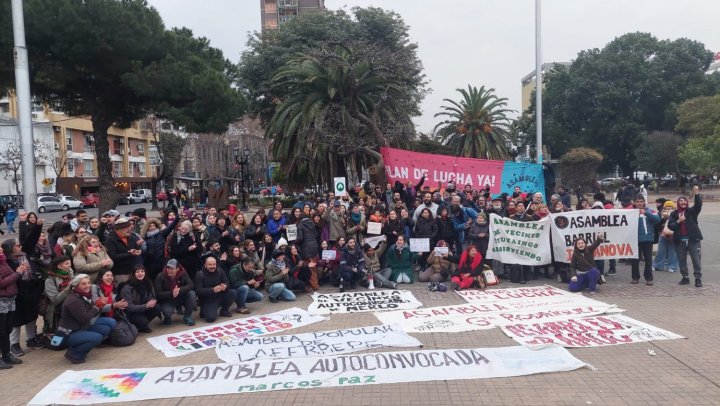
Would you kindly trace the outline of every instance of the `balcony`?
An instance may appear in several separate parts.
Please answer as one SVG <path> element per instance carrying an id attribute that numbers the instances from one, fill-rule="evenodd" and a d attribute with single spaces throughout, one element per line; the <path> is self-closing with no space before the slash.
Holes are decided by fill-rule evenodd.
<path id="1" fill-rule="evenodd" d="M 296 0 L 278 0 L 277 4 L 280 9 L 293 8 L 297 8 L 298 6 L 298 1 Z"/>

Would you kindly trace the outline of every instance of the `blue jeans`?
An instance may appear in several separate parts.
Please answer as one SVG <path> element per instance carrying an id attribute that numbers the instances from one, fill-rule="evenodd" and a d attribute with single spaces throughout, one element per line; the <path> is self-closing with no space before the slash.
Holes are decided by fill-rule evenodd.
<path id="1" fill-rule="evenodd" d="M 600 272 L 595 268 L 591 268 L 588 272 L 584 273 L 577 273 L 577 279 L 576 283 L 571 280 L 568 287 L 569 291 L 574 292 L 581 292 L 586 286 L 590 292 L 595 291 L 597 282 L 600 276 Z"/>
<path id="2" fill-rule="evenodd" d="M 16 220 L 12 219 L 14 220 L 7 221 L 7 232 L 10 233 L 14 233 L 16 232 L 14 228 L 14 221 Z"/>
<path id="3" fill-rule="evenodd" d="M 74 331 L 67 337 L 68 351 L 73 358 L 84 360 L 89 352 L 109 336 L 116 323 L 114 319 L 106 317 L 99 317 L 94 324 L 90 326 L 85 330 Z"/>
<path id="4" fill-rule="evenodd" d="M 252 289 L 247 285 L 242 285 L 236 289 L 237 293 L 236 300 L 237 308 L 240 309 L 245 308 L 247 303 L 262 301 L 263 297 L 262 293 L 254 289 Z"/>
<path id="5" fill-rule="evenodd" d="M 679 262 L 680 271 L 683 277 L 688 277 L 687 255 L 689 254 L 693 265 L 694 275 L 695 279 L 701 279 L 702 275 L 701 268 L 701 244 L 700 240 L 681 240 L 674 243 Z"/>
<path id="6" fill-rule="evenodd" d="M 658 241 L 657 253 L 652 266 L 657 270 L 668 270 L 677 271 L 679 267 L 679 261 L 673 241 L 667 238 L 660 237 Z"/>
<path id="7" fill-rule="evenodd" d="M 294 293 L 285 287 L 284 283 L 273 283 L 268 289 L 268 293 L 271 298 L 276 299 L 281 299 L 287 301 L 293 301 L 297 298 Z"/>

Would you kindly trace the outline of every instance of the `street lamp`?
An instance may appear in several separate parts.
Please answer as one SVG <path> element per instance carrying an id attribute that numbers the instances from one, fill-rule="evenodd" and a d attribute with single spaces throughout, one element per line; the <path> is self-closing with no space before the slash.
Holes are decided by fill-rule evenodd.
<path id="1" fill-rule="evenodd" d="M 240 169 L 240 183 L 241 205 L 241 211 L 247 211 L 248 207 L 247 202 L 245 196 L 245 169 L 249 162 L 250 151 L 249 148 L 245 147 L 242 152 L 242 159 L 240 156 L 240 148 L 236 146 L 233 150 L 233 155 L 236 163 Z"/>

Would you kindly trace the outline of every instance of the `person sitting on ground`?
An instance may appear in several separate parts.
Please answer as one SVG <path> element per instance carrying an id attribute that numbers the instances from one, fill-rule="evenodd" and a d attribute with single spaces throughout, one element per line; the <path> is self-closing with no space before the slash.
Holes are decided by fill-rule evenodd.
<path id="1" fill-rule="evenodd" d="M 471 245 L 466 248 L 462 253 L 459 260 L 458 266 L 451 276 L 453 290 L 458 290 L 469 289 L 475 286 L 483 290 L 486 286 L 482 273 L 483 269 L 483 258 L 479 251 L 475 246 Z"/>
<path id="2" fill-rule="evenodd" d="M 54 259 L 51 263 L 51 268 L 48 272 L 48 276 L 44 284 L 44 294 L 47 299 L 48 303 L 46 312 L 43 316 L 47 327 L 47 332 L 54 332 L 57 328 L 61 314 L 62 304 L 70 292 L 70 284 L 74 276 L 70 258 L 66 256 L 62 256 Z"/>
<path id="3" fill-rule="evenodd" d="M 262 288 L 264 280 L 262 268 L 257 268 L 255 263 L 251 257 L 246 256 L 242 258 L 241 262 L 230 269 L 229 278 L 230 288 L 236 290 L 236 311 L 241 314 L 249 314 L 250 310 L 246 307 L 246 303 L 249 303 L 262 301 L 264 295 L 258 290 Z M 245 240 L 248 242 L 253 243 L 252 240 Z"/>
<path id="4" fill-rule="evenodd" d="M 192 314 L 196 308 L 197 298 L 194 290 L 194 285 L 188 274 L 181 266 L 176 259 L 170 259 L 167 263 L 162 272 L 156 276 L 155 283 L 155 290 L 159 304 L 160 310 L 163 316 L 163 325 L 170 325 L 172 316 L 176 310 L 183 310 L 183 321 L 187 326 L 191 326 L 195 324 L 192 318 Z"/>
<path id="5" fill-rule="evenodd" d="M 392 269 L 391 280 L 397 283 L 407 283 L 412 284 L 414 280 L 414 274 L 412 264 L 416 256 L 416 254 L 410 251 L 409 247 L 406 243 L 405 236 L 399 234 L 395 244 L 389 247 L 385 254 L 386 266 Z"/>
<path id="6" fill-rule="evenodd" d="M 216 259 L 212 256 L 205 257 L 203 268 L 195 275 L 195 288 L 201 303 L 201 307 L 200 316 L 208 322 L 214 322 L 218 317 L 218 310 L 221 317 L 232 317 L 229 309 L 235 300 L 237 295 L 236 291 L 230 288 L 228 279 L 225 273 L 218 268 Z"/>
<path id="7" fill-rule="evenodd" d="M 108 302 L 100 311 L 100 316 L 114 318 L 116 314 L 116 311 L 121 311 L 127 309 L 128 303 L 123 299 L 118 300 L 118 296 L 115 292 L 114 277 L 110 269 L 105 269 L 99 273 L 95 282 L 91 287 L 93 303 L 102 297 L 107 298 Z"/>
<path id="8" fill-rule="evenodd" d="M 146 273 L 146 269 L 141 265 L 137 265 L 130 277 L 128 283 L 124 285 L 121 291 L 121 296 L 128 304 L 127 310 L 129 319 L 137 328 L 139 332 L 150 333 L 153 331 L 149 327 L 149 323 L 157 317 L 160 317 L 160 311 L 157 305 L 157 300 L 152 282 Z"/>
<path id="9" fill-rule="evenodd" d="M 92 299 L 90 278 L 85 274 L 77 274 L 70 283 L 71 292 L 63 302 L 60 322 L 58 330 L 68 333 L 64 340 L 68 346 L 65 356 L 71 363 L 76 364 L 84 363 L 89 352 L 108 337 L 117 323 L 114 319 L 106 317 L 97 317 L 102 309 L 108 302 L 108 298 L 100 298 L 93 304 Z"/>
<path id="10" fill-rule="evenodd" d="M 382 265 L 382 261 L 383 255 L 386 250 L 387 246 L 386 242 L 380 241 L 376 247 L 374 247 L 367 243 L 363 243 L 363 247 L 365 262 L 365 267 L 369 280 L 371 274 L 374 281 L 374 287 L 379 288 L 383 287 L 393 289 L 397 289 L 397 284 L 391 281 L 392 269 L 387 267 L 383 268 Z"/>
<path id="11" fill-rule="evenodd" d="M 363 252 L 356 242 L 355 238 L 349 238 L 345 247 L 341 252 L 340 266 L 339 270 L 340 274 L 340 292 L 344 292 L 345 288 L 352 289 L 356 289 L 356 285 L 365 275 L 365 257 Z"/>
<path id="12" fill-rule="evenodd" d="M 428 267 L 417 276 L 420 282 L 445 282 L 453 272 L 456 266 L 456 265 L 448 259 L 452 257 L 451 247 L 443 240 L 439 240 L 436 245 L 438 247 L 448 247 L 448 253 L 440 253 L 435 249 L 430 252 L 427 261 Z"/>
<path id="13" fill-rule="evenodd" d="M 596 286 L 601 275 L 599 271 L 595 266 L 594 253 L 597 248 L 603 241 L 604 236 L 603 233 L 597 233 L 595 240 L 591 245 L 587 245 L 585 239 L 579 237 L 575 242 L 573 252 L 571 259 L 571 277 L 568 289 L 572 292 L 579 292 L 587 288 L 592 295 L 596 292 Z"/>
<path id="14" fill-rule="evenodd" d="M 289 275 L 290 269 L 285 260 L 285 252 L 282 250 L 275 250 L 272 255 L 272 259 L 266 267 L 265 274 L 266 288 L 268 292 L 270 302 L 276 303 L 281 299 L 287 301 L 294 301 L 296 297 L 294 293 L 286 287 L 289 281 Z"/>
<path id="15" fill-rule="evenodd" d="M 310 267 L 314 268 L 316 265 L 315 259 L 306 260 L 301 257 L 298 248 L 296 244 L 292 244 L 286 252 L 286 263 L 291 267 L 289 285 L 288 287 L 295 292 L 302 292 L 311 293 L 312 289 L 310 285 L 310 280 L 315 270 Z"/>

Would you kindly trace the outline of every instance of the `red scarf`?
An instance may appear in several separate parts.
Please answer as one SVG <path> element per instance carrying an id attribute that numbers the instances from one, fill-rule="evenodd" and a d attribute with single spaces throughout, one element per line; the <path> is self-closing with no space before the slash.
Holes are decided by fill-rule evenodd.
<path id="1" fill-rule="evenodd" d="M 679 226 L 679 235 L 682 237 L 686 237 L 688 236 L 688 232 L 687 225 L 686 226 L 687 217 L 686 216 L 686 220 L 680 223 Z M 687 208 L 682 209 L 678 207 L 678 218 L 680 214 L 685 214 Z"/>
<path id="2" fill-rule="evenodd" d="M 469 265 L 470 267 L 469 271 L 477 270 L 480 265 L 482 261 L 482 256 L 478 250 L 476 254 L 472 259 L 472 261 Z M 470 249 L 469 248 L 462 252 L 459 263 L 459 267 L 462 272 L 467 264 L 469 257 L 469 253 Z"/>
<path id="3" fill-rule="evenodd" d="M 102 290 L 104 296 L 109 299 L 109 304 L 112 304 L 113 294 L 113 287 L 112 285 L 108 285 L 101 281 L 98 283 L 98 287 Z M 114 313 L 114 309 L 111 305 L 109 313 L 108 311 L 107 314 L 108 317 L 113 317 Z"/>

